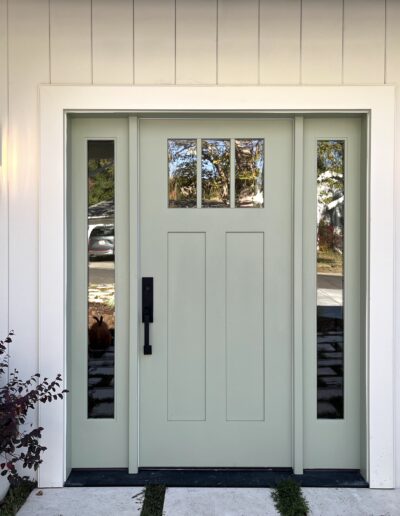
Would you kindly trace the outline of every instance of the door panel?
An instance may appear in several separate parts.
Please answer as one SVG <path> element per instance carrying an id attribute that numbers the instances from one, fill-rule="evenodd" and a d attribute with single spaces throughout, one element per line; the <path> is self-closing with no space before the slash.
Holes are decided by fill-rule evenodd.
<path id="1" fill-rule="evenodd" d="M 69 372 L 68 376 L 69 402 L 69 428 L 71 440 L 71 467 L 76 468 L 126 467 L 128 463 L 128 355 L 129 271 L 128 252 L 129 248 L 128 215 L 128 123 L 126 119 L 98 119 L 74 119 L 70 121 L 71 135 L 70 149 L 71 153 L 68 182 L 69 187 L 68 256 L 68 309 L 69 313 L 68 340 Z"/>
<path id="2" fill-rule="evenodd" d="M 304 125 L 304 187 L 303 211 L 304 251 L 303 261 L 304 273 L 303 285 L 304 319 L 304 468 L 360 468 L 360 425 L 361 386 L 360 375 L 360 333 L 362 321 L 360 298 L 362 279 L 361 236 L 366 229 L 361 223 L 361 196 L 364 189 L 361 185 L 360 154 L 361 118 L 341 119 L 307 119 Z"/>
<path id="3" fill-rule="evenodd" d="M 152 467 L 289 467 L 292 461 L 292 385 L 291 380 L 292 362 L 292 164 L 293 126 L 291 120 L 140 120 L 140 174 L 141 264 L 142 276 L 154 276 L 154 321 L 149 331 L 154 354 L 145 357 L 140 350 L 140 466 Z M 263 139 L 265 156 L 264 186 L 259 178 L 260 161 L 254 166 L 253 183 L 244 185 L 246 174 L 234 174 L 232 157 L 246 161 L 250 151 L 248 139 L 257 140 L 258 154 Z M 168 158 L 180 150 L 179 164 L 186 174 L 184 188 L 172 188 L 174 197 L 171 203 L 171 181 L 168 187 Z M 233 181 L 238 185 L 242 207 L 234 207 Z M 177 145 L 169 144 L 173 138 L 187 143 Z M 258 207 L 264 194 L 264 207 Z M 242 165 L 244 170 L 250 166 L 247 162 Z M 202 163 L 197 159 L 202 152 Z"/>

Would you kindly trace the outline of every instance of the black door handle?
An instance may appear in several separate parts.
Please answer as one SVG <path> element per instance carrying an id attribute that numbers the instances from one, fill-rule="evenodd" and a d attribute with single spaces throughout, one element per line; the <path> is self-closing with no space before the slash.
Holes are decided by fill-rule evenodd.
<path id="1" fill-rule="evenodd" d="M 152 355 L 152 347 L 150 344 L 150 329 L 149 327 L 150 323 L 153 323 L 153 277 L 142 277 L 142 321 L 144 324 L 144 355 Z"/>

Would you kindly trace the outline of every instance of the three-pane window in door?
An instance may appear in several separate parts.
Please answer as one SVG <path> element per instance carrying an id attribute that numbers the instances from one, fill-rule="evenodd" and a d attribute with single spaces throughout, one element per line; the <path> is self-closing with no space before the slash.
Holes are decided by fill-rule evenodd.
<path id="1" fill-rule="evenodd" d="M 342 419 L 344 415 L 344 280 L 344 242 L 345 156 L 345 142 L 341 140 L 318 140 L 317 146 L 317 291 L 317 418 L 322 419 Z"/>
<path id="2" fill-rule="evenodd" d="M 115 322 L 115 237 L 114 224 L 115 202 L 115 184 L 114 180 L 115 166 L 114 140 L 90 140 L 87 147 L 88 157 L 88 207 L 87 214 L 88 224 L 87 228 L 88 240 L 88 418 L 114 418 L 114 377 L 115 359 L 114 344 Z"/>
<path id="3" fill-rule="evenodd" d="M 168 207 L 176 208 L 264 208 L 264 183 L 265 143 L 263 138 L 198 138 L 186 139 L 182 138 L 174 139 L 170 138 L 167 143 L 168 165 Z"/>

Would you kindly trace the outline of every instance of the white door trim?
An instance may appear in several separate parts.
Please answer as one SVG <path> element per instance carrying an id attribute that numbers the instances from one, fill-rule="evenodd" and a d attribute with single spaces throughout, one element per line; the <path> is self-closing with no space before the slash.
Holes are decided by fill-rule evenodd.
<path id="1" fill-rule="evenodd" d="M 40 242 L 39 247 L 39 370 L 45 375 L 66 374 L 66 238 L 65 225 L 66 165 L 66 112 L 177 112 L 181 111 L 254 112 L 366 112 L 370 115 L 369 279 L 368 320 L 369 350 L 368 368 L 369 428 L 369 481 L 372 488 L 391 488 L 395 486 L 394 467 L 394 306 L 394 136 L 395 90 L 393 86 L 227 87 L 148 87 L 48 86 L 40 86 L 40 118 L 41 152 L 39 206 Z M 39 407 L 40 425 L 45 428 L 43 443 L 48 449 L 39 473 L 39 485 L 50 487 L 62 486 L 66 476 L 66 403 Z"/>

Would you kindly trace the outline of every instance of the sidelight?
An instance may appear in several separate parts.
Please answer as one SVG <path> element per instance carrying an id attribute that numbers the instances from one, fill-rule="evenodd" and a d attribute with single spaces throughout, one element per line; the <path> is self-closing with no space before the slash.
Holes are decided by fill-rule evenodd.
<path id="1" fill-rule="evenodd" d="M 322 419 L 342 419 L 344 415 L 344 277 L 344 190 L 345 180 L 344 171 L 345 142 L 341 140 L 318 140 L 317 145 L 317 314 L 317 418 Z"/>
<path id="2" fill-rule="evenodd" d="M 87 228 L 88 240 L 88 418 L 114 418 L 114 379 L 115 357 L 114 337 L 115 327 L 115 241 L 114 218 L 115 207 L 114 158 L 114 140 L 90 140 L 87 147 L 88 159 L 88 207 L 87 212 L 88 224 Z"/>

